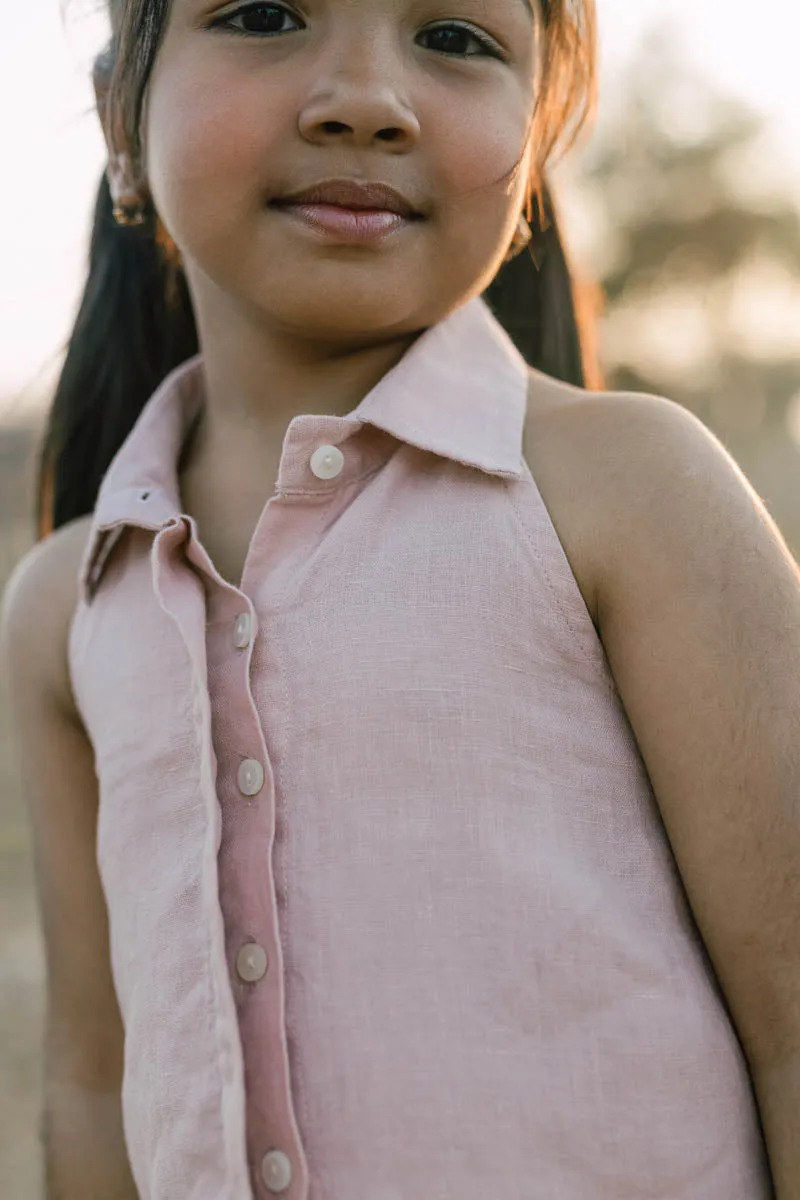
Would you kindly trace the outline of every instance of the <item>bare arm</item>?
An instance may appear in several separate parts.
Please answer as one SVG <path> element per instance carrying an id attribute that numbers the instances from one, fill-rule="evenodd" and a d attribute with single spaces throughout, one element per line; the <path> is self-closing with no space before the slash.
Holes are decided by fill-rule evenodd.
<path id="1" fill-rule="evenodd" d="M 746 1054 L 760 1110 L 778 1200 L 800 1200 L 800 626 L 800 571 L 757 495 L 719 443 L 693 417 L 665 401 L 625 397 L 601 437 L 603 470 L 598 600 L 601 634 L 609 661 L 649 773 L 684 884 Z M 596 419 L 602 424 L 609 414 L 600 404 Z"/>
<path id="2" fill-rule="evenodd" d="M 86 531 L 85 522 L 76 522 L 34 549 L 17 568 L 3 597 L 2 658 L 10 686 L 20 773 L 31 820 L 37 882 L 47 961 L 47 1002 L 43 1120 L 48 1200 L 137 1200 L 122 1131 L 120 1096 L 123 1053 L 123 1033 L 110 970 L 106 909 L 95 858 L 97 788 L 92 750 L 72 702 L 66 662 L 66 641 L 69 619 L 75 603 L 75 580 Z"/>
<path id="3" fill-rule="evenodd" d="M 762 1120 L 767 1136 L 777 1190 L 778 1200 L 794 1200 L 800 1193 L 800 1054 L 778 1063 L 774 1067 L 754 1072 L 754 1082 Z"/>

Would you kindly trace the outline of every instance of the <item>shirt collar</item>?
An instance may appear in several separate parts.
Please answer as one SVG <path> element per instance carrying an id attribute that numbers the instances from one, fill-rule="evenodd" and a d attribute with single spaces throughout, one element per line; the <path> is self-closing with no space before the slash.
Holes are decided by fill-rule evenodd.
<path id="1" fill-rule="evenodd" d="M 478 296 L 424 332 L 396 364 L 343 420 L 367 422 L 414 446 L 501 477 L 519 479 L 522 474 L 522 442 L 529 378 L 528 366 L 482 298 Z M 156 531 L 182 514 L 177 465 L 186 436 L 203 403 L 202 355 L 195 355 L 171 372 L 149 400 L 106 472 L 98 495 L 82 572 L 82 583 L 95 585 L 110 547 L 100 553 L 110 531 L 130 525 Z"/>
<path id="2" fill-rule="evenodd" d="M 377 426 L 410 444 L 493 474 L 514 478 L 521 477 L 522 439 L 527 404 L 528 366 L 481 297 L 475 299 L 423 333 L 400 360 L 363 399 L 350 416 Z"/>

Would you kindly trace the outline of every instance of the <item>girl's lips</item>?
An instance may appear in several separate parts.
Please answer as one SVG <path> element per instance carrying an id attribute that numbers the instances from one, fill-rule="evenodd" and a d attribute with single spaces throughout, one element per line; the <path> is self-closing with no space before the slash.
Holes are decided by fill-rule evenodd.
<path id="1" fill-rule="evenodd" d="M 333 204 L 300 202 L 279 205 L 279 210 L 328 238 L 344 243 L 363 243 L 382 239 L 401 227 L 411 224 L 412 218 L 384 209 L 352 209 Z"/>

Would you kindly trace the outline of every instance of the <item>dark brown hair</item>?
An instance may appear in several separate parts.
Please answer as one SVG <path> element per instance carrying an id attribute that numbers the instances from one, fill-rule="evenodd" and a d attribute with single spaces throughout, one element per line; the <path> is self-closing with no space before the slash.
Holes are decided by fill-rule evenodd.
<path id="1" fill-rule="evenodd" d="M 119 227 L 113 217 L 110 190 L 104 173 L 99 186 L 91 239 L 87 282 L 41 442 L 38 469 L 37 526 L 39 537 L 93 510 L 102 478 L 150 396 L 171 370 L 200 349 L 191 301 L 179 259 L 149 200 L 144 226 Z M 596 98 L 596 30 L 594 0 L 537 0 L 543 37 L 538 99 L 532 130 L 532 194 L 528 212 L 533 234 L 529 249 L 502 267 L 484 297 L 531 366 L 567 382 L 594 389 L 602 388 L 594 328 L 597 312 L 592 285 L 574 283 L 545 169 L 553 158 L 569 149 L 594 110 Z M 108 97 L 102 117 L 115 145 L 129 154 L 137 171 L 141 164 L 141 124 L 146 91 L 169 14 L 170 0 L 108 0 L 113 33 L 110 45 L 95 65 L 97 75 L 108 74 Z"/>

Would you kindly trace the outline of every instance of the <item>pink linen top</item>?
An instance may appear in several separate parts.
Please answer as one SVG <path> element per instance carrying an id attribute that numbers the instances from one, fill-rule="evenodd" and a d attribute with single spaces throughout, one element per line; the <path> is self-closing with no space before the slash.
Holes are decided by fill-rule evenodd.
<path id="1" fill-rule="evenodd" d="M 98 860 L 109 913 L 113 974 L 125 1028 L 124 1127 L 133 1172 L 142 1200 L 679 1200 L 763 1200 L 772 1192 L 747 1066 L 685 897 L 651 787 L 602 647 L 522 449 L 528 390 L 543 385 L 478 298 L 426 332 L 348 416 L 298 415 L 287 426 L 277 480 L 250 541 L 240 587 L 221 578 L 182 507 L 178 481 L 179 452 L 204 399 L 202 358 L 186 361 L 155 392 L 105 475 L 93 519 L 69 643 L 70 678 L 95 754 L 99 787 Z"/>

